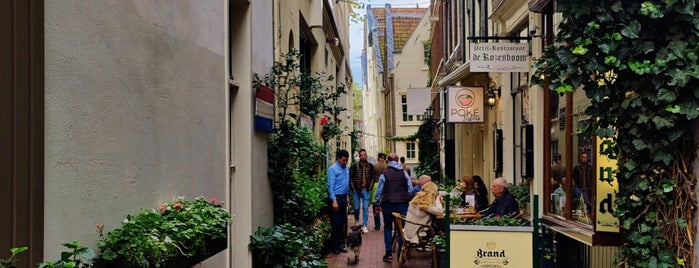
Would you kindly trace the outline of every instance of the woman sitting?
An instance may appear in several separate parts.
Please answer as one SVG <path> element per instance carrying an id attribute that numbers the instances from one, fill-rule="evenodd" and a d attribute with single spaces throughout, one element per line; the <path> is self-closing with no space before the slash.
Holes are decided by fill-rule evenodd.
<path id="1" fill-rule="evenodd" d="M 432 182 L 428 182 L 423 186 L 421 191 L 416 194 L 409 204 L 408 210 L 406 218 L 409 221 L 421 224 L 429 224 L 433 215 L 440 215 L 444 213 L 444 209 L 441 202 L 442 198 L 438 193 L 438 186 Z M 407 239 L 412 243 L 419 243 L 418 230 L 419 226 L 412 224 L 409 222 L 405 222 L 404 232 Z"/>

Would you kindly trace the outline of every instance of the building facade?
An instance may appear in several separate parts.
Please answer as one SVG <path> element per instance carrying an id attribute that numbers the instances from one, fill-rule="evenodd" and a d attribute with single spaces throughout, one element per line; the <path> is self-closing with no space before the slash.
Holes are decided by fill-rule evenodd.
<path id="1" fill-rule="evenodd" d="M 368 7 L 365 22 L 365 36 L 363 60 L 365 60 L 363 67 L 366 73 L 364 88 L 364 125 L 365 141 L 369 155 L 375 156 L 380 152 L 395 152 L 406 159 L 406 165 L 415 166 L 419 155 L 417 141 L 401 141 L 401 139 L 412 135 L 417 131 L 424 110 L 419 113 L 412 113 L 408 110 L 409 96 L 408 89 L 421 89 L 426 91 L 429 77 L 427 61 L 430 35 L 429 10 L 425 8 L 413 7 L 392 7 L 388 4 L 384 7 Z"/>
<path id="2" fill-rule="evenodd" d="M 63 243 L 75 240 L 94 249 L 99 239 L 94 227 L 102 223 L 107 231 L 118 228 L 125 217 L 142 209 L 155 208 L 180 196 L 192 199 L 201 196 L 222 199 L 233 216 L 227 250 L 203 262 L 200 267 L 252 267 L 252 257 L 247 247 L 250 235 L 260 226 L 271 226 L 273 222 L 273 204 L 267 176 L 267 144 L 270 133 L 254 130 L 255 100 L 254 75 L 268 73 L 282 52 L 311 43 L 311 70 L 329 72 L 339 83 L 352 84 L 347 59 L 349 5 L 344 1 L 207 0 L 194 2 L 130 1 L 99 3 L 88 1 L 6 1 L 2 4 L 3 23 L 0 32 L 1 84 L 0 139 L 5 146 L 0 155 L 0 195 L 4 204 L 0 210 L 5 217 L 0 217 L 0 250 L 7 252 L 10 247 L 29 246 L 29 251 L 22 256 L 18 267 L 33 267 L 40 262 L 59 258 Z M 334 118 L 346 131 L 336 142 L 337 147 L 349 149 L 352 126 L 350 94 L 338 102 L 349 109 L 345 118 Z"/>

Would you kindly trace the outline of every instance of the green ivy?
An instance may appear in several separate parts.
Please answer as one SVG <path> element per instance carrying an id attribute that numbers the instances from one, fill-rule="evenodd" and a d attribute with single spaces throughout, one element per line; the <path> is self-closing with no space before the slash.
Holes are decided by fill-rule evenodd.
<path id="1" fill-rule="evenodd" d="M 615 215 L 620 219 L 623 242 L 620 246 L 620 261 L 630 267 L 694 267 L 692 242 L 697 232 L 686 223 L 695 218 L 697 203 L 694 187 L 696 179 L 692 172 L 696 145 L 693 139 L 693 126 L 699 114 L 699 22 L 696 18 L 698 8 L 695 1 L 659 0 L 651 1 L 591 0 L 585 1 L 557 1 L 557 7 L 563 19 L 559 25 L 555 44 L 546 47 L 543 56 L 534 63 L 535 72 L 531 79 L 532 84 L 545 85 L 542 75 L 550 79 L 550 89 L 562 94 L 575 90 L 584 90 L 591 103 L 585 112 L 589 116 L 587 132 L 614 140 L 613 147 L 602 153 L 618 160 L 617 180 L 619 185 Z"/>
<path id="2" fill-rule="evenodd" d="M 434 181 L 438 182 L 441 178 L 440 164 L 439 159 L 439 144 L 435 137 L 436 125 L 433 121 L 425 121 L 419 127 L 417 132 L 412 136 L 419 140 L 418 146 L 419 154 L 418 158 L 419 162 L 417 167 L 415 169 L 415 173 L 420 175 L 424 174 L 432 177 Z"/>

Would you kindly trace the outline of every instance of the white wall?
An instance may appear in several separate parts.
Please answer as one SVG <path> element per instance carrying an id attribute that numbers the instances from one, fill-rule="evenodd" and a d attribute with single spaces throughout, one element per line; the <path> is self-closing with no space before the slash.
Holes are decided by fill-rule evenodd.
<path id="1" fill-rule="evenodd" d="M 46 1 L 45 7 L 46 84 L 45 235 L 45 256 L 49 259 L 58 258 L 63 242 L 77 240 L 94 249 L 97 241 L 96 224 L 104 224 L 107 230 L 117 228 L 126 215 L 137 213 L 140 208 L 155 208 L 162 202 L 171 202 L 177 195 L 193 199 L 198 195 L 224 197 L 226 193 L 227 167 L 226 154 L 226 93 L 224 17 L 225 0 L 177 1 L 154 0 L 150 1 Z M 224 267 L 219 256 L 217 261 L 211 262 L 210 267 Z"/>

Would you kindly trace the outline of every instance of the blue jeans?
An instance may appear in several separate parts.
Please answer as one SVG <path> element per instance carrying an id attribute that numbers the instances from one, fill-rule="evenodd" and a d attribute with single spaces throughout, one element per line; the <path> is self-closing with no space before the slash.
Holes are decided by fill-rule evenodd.
<path id="1" fill-rule="evenodd" d="M 362 226 L 367 226 L 367 223 L 369 215 L 369 211 L 368 207 L 369 207 L 370 190 L 364 189 L 360 191 L 353 191 L 354 207 L 354 212 L 355 224 L 359 221 L 360 203 L 361 201 L 363 215 L 362 222 Z"/>
<path id="2" fill-rule="evenodd" d="M 403 215 L 407 215 L 408 203 L 382 203 L 381 206 L 383 211 L 384 223 L 384 239 L 386 252 L 392 252 L 394 219 L 392 212 L 396 212 Z M 399 252 L 403 242 L 401 237 L 398 236 L 398 250 Z"/>

